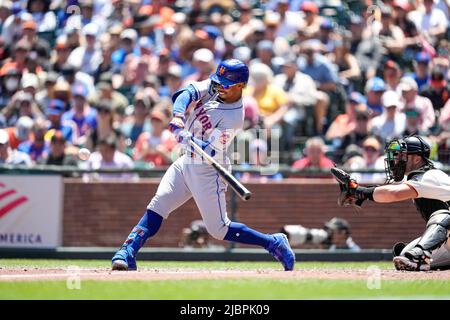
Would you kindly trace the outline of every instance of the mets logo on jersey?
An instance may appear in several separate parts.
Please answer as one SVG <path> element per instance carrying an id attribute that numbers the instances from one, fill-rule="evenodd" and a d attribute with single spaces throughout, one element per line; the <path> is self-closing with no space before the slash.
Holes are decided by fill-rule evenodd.
<path id="1" fill-rule="evenodd" d="M 223 143 L 221 144 L 226 145 L 228 141 L 231 137 L 231 134 L 227 132 L 222 132 L 222 133 L 219 138 L 220 143 Z"/>
<path id="2" fill-rule="evenodd" d="M 221 66 L 219 70 L 219 75 L 223 75 L 225 73 L 226 69 L 224 66 Z"/>

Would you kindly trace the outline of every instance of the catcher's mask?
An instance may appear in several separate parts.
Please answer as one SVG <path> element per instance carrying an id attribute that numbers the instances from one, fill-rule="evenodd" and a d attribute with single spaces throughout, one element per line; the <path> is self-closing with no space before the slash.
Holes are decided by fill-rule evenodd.
<path id="1" fill-rule="evenodd" d="M 430 156 L 430 146 L 420 136 L 414 135 L 406 137 L 403 139 L 393 139 L 387 144 L 385 150 L 386 154 L 385 163 L 385 170 L 387 178 L 387 182 L 393 181 L 398 182 L 402 181 L 406 172 L 406 167 L 408 159 L 408 155 L 420 155 L 427 165 L 432 165 L 431 161 L 427 158 Z"/>

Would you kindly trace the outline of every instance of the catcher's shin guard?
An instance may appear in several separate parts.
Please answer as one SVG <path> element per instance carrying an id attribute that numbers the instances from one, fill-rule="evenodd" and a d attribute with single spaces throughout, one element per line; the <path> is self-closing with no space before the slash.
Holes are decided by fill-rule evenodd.
<path id="1" fill-rule="evenodd" d="M 448 231 L 450 228 L 450 211 L 446 210 L 438 210 L 433 213 L 427 223 L 427 228 L 426 230 L 417 244 L 417 246 L 425 250 L 430 251 L 435 249 L 439 247 L 444 243 L 445 243 L 448 237 Z"/>
<path id="2" fill-rule="evenodd" d="M 399 261 L 403 258 L 408 259 L 406 266 L 403 270 L 415 271 L 426 270 L 430 269 L 432 251 L 438 248 L 447 241 L 448 235 L 448 231 L 450 227 L 450 212 L 447 210 L 438 210 L 431 215 L 428 221 L 426 230 L 418 242 L 415 247 L 405 252 L 404 257 L 397 257 L 397 262 L 394 257 L 394 263 L 402 265 L 406 261 Z"/>

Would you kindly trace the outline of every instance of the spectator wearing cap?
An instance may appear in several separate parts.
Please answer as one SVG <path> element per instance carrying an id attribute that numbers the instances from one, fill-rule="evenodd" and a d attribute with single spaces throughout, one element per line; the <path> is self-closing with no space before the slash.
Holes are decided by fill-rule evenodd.
<path id="1" fill-rule="evenodd" d="M 407 108 L 409 109 L 404 109 L 403 112 L 405 115 L 406 119 L 406 123 L 405 130 L 402 135 L 405 136 L 415 135 L 428 136 L 429 132 L 428 131 L 424 131 L 422 130 L 420 125 L 422 121 L 421 120 L 421 116 L 418 110 L 414 108 Z"/>
<path id="2" fill-rule="evenodd" d="M 308 40 L 303 43 L 301 47 L 301 55 L 298 62 L 300 71 L 310 76 L 315 82 L 318 91 L 328 95 L 328 101 L 332 102 L 336 101 L 340 101 L 338 86 L 338 75 L 335 68 L 329 59 L 320 53 L 323 47 L 319 40 L 313 39 L 315 40 Z M 318 134 L 322 134 L 324 124 L 328 121 L 326 118 L 327 114 L 331 114 L 335 112 L 329 110 L 331 106 L 327 103 L 322 109 L 317 109 L 316 113 L 315 122 L 316 131 Z"/>
<path id="3" fill-rule="evenodd" d="M 337 74 L 329 59 L 322 55 L 323 46 L 317 39 L 305 41 L 302 45 L 301 50 L 302 56 L 298 59 L 299 67 L 302 72 L 309 75 L 316 82 L 318 89 L 325 92 L 330 91 L 335 91 L 338 78 Z"/>
<path id="4" fill-rule="evenodd" d="M 400 82 L 398 89 L 401 95 L 402 104 L 403 108 L 399 111 L 403 111 L 408 118 L 407 110 L 413 110 L 418 113 L 418 126 L 421 132 L 429 132 L 435 123 L 435 114 L 432 103 L 428 98 L 424 97 L 418 95 L 418 86 L 415 80 L 411 77 L 403 77 Z M 413 116 L 413 113 L 410 114 Z"/>
<path id="5" fill-rule="evenodd" d="M 366 82 L 365 88 L 365 92 L 367 99 L 367 105 L 372 112 L 372 116 L 377 116 L 381 114 L 383 110 L 382 102 L 381 99 L 383 94 L 386 90 L 386 86 L 384 80 L 378 77 L 373 77 Z"/>
<path id="6" fill-rule="evenodd" d="M 291 55 L 284 58 L 281 63 L 282 69 L 282 73 L 275 76 L 274 83 L 288 93 L 290 107 L 283 119 L 285 124 L 283 136 L 283 143 L 285 150 L 291 150 L 293 146 L 293 136 L 301 130 L 303 135 L 313 135 L 316 129 L 314 122 L 308 119 L 320 116 L 319 111 L 326 109 L 329 102 L 328 97 L 325 93 L 318 91 L 315 83 L 311 77 L 301 72 L 297 66 L 297 60 L 295 55 Z"/>
<path id="7" fill-rule="evenodd" d="M 404 114 L 399 111 L 402 110 L 403 106 L 399 96 L 395 91 L 389 90 L 384 92 L 382 96 L 383 113 L 380 115 L 372 119 L 372 130 L 373 134 L 379 136 L 382 141 L 386 142 L 394 138 L 400 138 L 405 129 L 406 118 Z"/>
<path id="8" fill-rule="evenodd" d="M 89 23 L 83 27 L 82 32 L 85 40 L 85 44 L 73 50 L 68 59 L 68 63 L 76 67 L 76 69 L 92 76 L 94 75 L 102 61 L 102 53 L 98 45 L 97 38 L 99 33 L 99 29 L 96 23 Z"/>
<path id="9" fill-rule="evenodd" d="M 58 79 L 53 89 L 53 93 L 52 98 L 54 99 L 58 99 L 64 102 L 65 108 L 67 110 L 63 110 L 65 111 L 69 110 L 71 108 L 72 98 L 72 94 L 70 84 L 67 82 L 58 78 Z"/>
<path id="10" fill-rule="evenodd" d="M 222 33 L 218 27 L 211 25 L 207 25 L 202 28 L 195 31 L 195 35 L 201 42 L 203 48 L 206 48 L 213 52 L 216 58 L 222 57 L 224 48 L 223 45 L 223 40 Z"/>
<path id="11" fill-rule="evenodd" d="M 402 54 L 405 47 L 405 37 L 403 32 L 399 27 L 395 25 L 394 20 L 392 7 L 386 5 L 381 7 L 381 28 L 377 34 L 383 46 L 387 51 L 387 56 L 391 56 L 398 57 Z"/>
<path id="12" fill-rule="evenodd" d="M 244 95 L 250 95 L 257 101 L 260 114 L 264 123 L 264 127 L 270 130 L 272 128 L 280 123 L 288 110 L 289 106 L 288 107 L 289 102 L 287 93 L 283 91 L 280 87 L 273 83 L 273 73 L 269 66 L 262 63 L 255 63 L 250 65 L 250 75 L 249 86 L 244 91 Z"/>
<path id="13" fill-rule="evenodd" d="M 120 37 L 121 33 L 124 29 L 122 23 L 112 23 L 108 30 L 109 38 L 109 45 L 110 47 L 113 52 L 118 49 L 120 48 L 120 44 L 121 40 Z"/>
<path id="14" fill-rule="evenodd" d="M 439 67 L 435 66 L 431 71 L 431 75 L 429 80 L 427 84 L 423 86 L 420 92 L 420 95 L 428 98 L 432 103 L 435 111 L 439 111 L 445 104 L 449 100 L 450 94 L 450 85 L 445 78 L 443 70 Z"/>
<path id="15" fill-rule="evenodd" d="M 21 81 L 21 87 L 23 91 L 32 95 L 33 99 L 40 88 L 39 78 L 38 78 L 36 74 L 31 73 L 27 73 L 22 76 Z"/>
<path id="16" fill-rule="evenodd" d="M 436 39 L 444 35 L 448 26 L 448 20 L 444 12 L 439 8 L 435 6 L 436 0 L 423 0 L 422 3 L 423 5 L 409 15 L 411 20 L 415 23 L 418 29 L 431 40 L 431 45 L 435 44 Z"/>
<path id="17" fill-rule="evenodd" d="M 327 131 L 325 136 L 327 140 L 339 139 L 346 135 L 355 129 L 356 123 L 356 115 L 357 111 L 367 111 L 367 99 L 360 93 L 355 91 L 350 94 L 346 103 L 345 113 L 337 116 L 331 124 Z"/>
<path id="18" fill-rule="evenodd" d="M 20 117 L 25 116 L 35 119 L 43 116 L 41 111 L 36 104 L 34 98 L 29 92 L 19 91 L 14 94 L 14 95 L 8 105 L 1 111 L 7 121 L 9 125 L 13 126 Z"/>
<path id="19" fill-rule="evenodd" d="M 413 63 L 414 72 L 407 75 L 413 78 L 417 82 L 419 92 L 428 82 L 430 77 L 430 63 L 431 59 L 430 54 L 424 51 L 419 51 L 421 52 L 416 53 Z"/>
<path id="20" fill-rule="evenodd" d="M 50 60 L 50 69 L 55 72 L 61 72 L 62 68 L 67 62 L 71 52 L 71 48 L 70 48 L 67 35 L 61 35 L 56 38 L 55 45 L 53 52 L 53 54 Z"/>
<path id="21" fill-rule="evenodd" d="M 149 96 L 141 90 L 135 94 L 134 99 L 133 111 L 132 116 L 123 123 L 121 127 L 121 131 L 125 137 L 131 141 L 130 146 L 133 148 L 139 136 L 143 132 L 149 132 L 151 129 L 151 123 L 148 118 L 149 113 L 153 107 L 153 103 Z"/>
<path id="22" fill-rule="evenodd" d="M 274 45 L 273 41 L 267 40 L 263 40 L 259 42 L 258 41 L 256 48 L 256 58 L 251 61 L 251 63 L 261 63 L 265 64 L 271 68 L 273 72 L 274 71 L 274 67 L 272 63 L 272 59 L 274 58 Z"/>
<path id="23" fill-rule="evenodd" d="M 336 162 L 341 163 L 346 154 L 346 151 L 349 146 L 354 145 L 361 148 L 364 141 L 371 133 L 369 122 L 371 113 L 370 113 L 369 109 L 357 109 L 355 118 L 356 118 L 355 126 L 354 130 L 351 131 L 340 139 L 335 142 L 336 149 L 334 154 L 334 158 Z"/>
<path id="24" fill-rule="evenodd" d="M 128 28 L 122 31 L 120 35 L 121 43 L 120 48 L 113 52 L 112 59 L 113 63 L 118 65 L 120 70 L 120 66 L 124 63 L 127 56 L 133 54 L 138 37 L 136 30 Z"/>
<path id="25" fill-rule="evenodd" d="M 174 62 L 170 54 L 169 50 L 165 49 L 164 49 L 159 52 L 158 58 L 159 58 L 157 66 L 156 72 L 155 72 L 162 86 L 166 85 L 166 81 L 168 76 L 169 70 L 169 68 L 172 64 Z M 182 67 L 187 68 L 192 68 L 192 72 L 188 72 L 190 74 L 196 71 L 188 61 L 186 61 L 184 66 Z M 191 60 L 190 58 L 189 61 Z"/>
<path id="26" fill-rule="evenodd" d="M 372 29 L 368 26 L 367 26 L 364 19 L 357 15 L 353 14 L 350 18 L 350 24 L 349 29 L 351 33 L 351 38 L 350 51 L 355 57 L 358 62 L 364 79 L 369 79 L 375 76 L 383 56 L 383 48 L 379 39 L 371 32 L 367 32 Z"/>
<path id="27" fill-rule="evenodd" d="M 11 55 L 11 58 L 7 59 L 3 65 L 0 70 L 0 74 L 6 74 L 11 69 L 15 69 L 22 73 L 27 73 L 27 59 L 31 49 L 31 45 L 24 38 L 16 43 L 13 47 L 13 51 Z M 38 70 L 41 71 L 42 69 Z"/>
<path id="28" fill-rule="evenodd" d="M 96 116 L 97 111 L 89 105 L 87 100 L 88 94 L 86 87 L 81 84 L 75 84 L 72 90 L 72 108 L 68 111 L 64 113 L 62 117 L 62 121 L 73 121 L 76 125 L 76 129 L 73 135 L 73 143 L 76 145 L 84 145 L 86 142 L 87 135 L 92 131 L 96 129 L 97 125 Z"/>
<path id="29" fill-rule="evenodd" d="M 321 22 L 319 30 L 316 36 L 325 47 L 327 52 L 332 52 L 334 48 L 335 44 L 334 37 L 335 36 L 334 31 L 334 23 L 331 19 L 327 18 L 326 18 Z"/>
<path id="30" fill-rule="evenodd" d="M 4 129 L 0 129 L 0 164 L 22 165 L 29 166 L 32 164 L 31 160 L 27 154 L 17 150 L 13 150 L 10 146 L 8 133 Z"/>
<path id="31" fill-rule="evenodd" d="M 371 169 L 380 171 L 384 171 L 385 166 L 383 153 L 382 146 L 379 140 L 374 136 L 368 136 L 362 144 L 362 156 L 359 161 L 352 161 L 348 169 L 353 170 L 364 170 Z M 385 173 L 352 173 L 352 178 L 356 179 L 358 182 L 367 184 L 374 183 L 383 183 L 385 179 Z"/>
<path id="32" fill-rule="evenodd" d="M 35 163 L 40 160 L 44 152 L 44 151 L 48 149 L 48 145 L 45 140 L 45 136 L 47 132 L 47 122 L 42 118 L 38 118 L 34 123 L 30 134 L 27 140 L 23 141 L 18 147 L 18 150 L 25 153 L 29 155 L 33 163 Z"/>
<path id="33" fill-rule="evenodd" d="M 10 127 L 4 129 L 8 135 L 9 146 L 11 149 L 16 150 L 20 144 L 28 139 L 32 129 L 34 122 L 30 117 L 26 116 L 22 116 L 16 121 L 14 126 Z"/>
<path id="34" fill-rule="evenodd" d="M 7 17 L 2 26 L 1 35 L 4 42 L 5 46 L 11 46 L 21 38 L 22 34 L 22 23 L 27 19 L 32 19 L 31 14 L 27 13 L 24 9 L 21 1 L 13 1 L 11 8 L 11 14 Z"/>
<path id="35" fill-rule="evenodd" d="M 334 167 L 334 162 L 325 155 L 325 144 L 322 138 L 318 137 L 312 137 L 307 140 L 303 151 L 304 153 L 304 157 L 294 162 L 291 167 L 295 169 L 329 169 Z"/>
<path id="36" fill-rule="evenodd" d="M 320 28 L 320 25 L 323 19 L 319 14 L 319 9 L 316 3 L 312 1 L 304 1 L 300 8 L 303 14 L 303 22 L 300 28 L 304 30 L 304 32 L 308 37 L 312 37 L 317 34 Z"/>
<path id="37" fill-rule="evenodd" d="M 75 122 L 72 120 L 62 120 L 62 117 L 65 111 L 66 105 L 64 101 L 57 99 L 52 99 L 47 107 L 46 112 L 47 119 L 49 120 L 48 131 L 49 133 L 60 132 L 65 141 L 72 142 L 73 137 L 73 133 L 77 130 Z M 46 142 L 50 139 L 48 135 L 46 137 Z"/>
<path id="38" fill-rule="evenodd" d="M 402 72 L 399 66 L 395 61 L 391 60 L 387 60 L 384 65 L 383 68 L 383 78 L 385 82 L 387 91 L 388 90 L 392 90 L 396 91 L 399 83 L 402 76 Z"/>
<path id="39" fill-rule="evenodd" d="M 78 162 L 76 156 L 72 153 L 68 152 L 67 145 L 67 140 L 61 131 L 53 131 L 53 134 L 51 136 L 48 150 L 45 151 L 37 162 L 39 164 L 47 165 L 68 166 L 77 166 Z"/>
<path id="40" fill-rule="evenodd" d="M 196 50 L 193 55 L 192 65 L 197 71 L 188 77 L 187 77 L 183 84 L 183 87 L 188 85 L 193 82 L 198 81 L 202 81 L 208 79 L 210 75 L 214 72 L 216 65 L 214 58 L 214 54 L 210 50 L 205 48 L 201 48 Z"/>
<path id="41" fill-rule="evenodd" d="M 32 16 L 38 27 L 38 32 L 50 32 L 55 30 L 57 26 L 57 20 L 54 12 L 50 10 L 50 0 L 29 0 L 27 3 L 27 10 Z"/>
<path id="42" fill-rule="evenodd" d="M 22 39 L 27 41 L 31 47 L 30 57 L 32 55 L 37 55 L 32 60 L 37 60 L 37 64 L 41 67 L 48 68 L 48 59 L 50 55 L 51 48 L 49 42 L 42 37 L 38 37 L 38 25 L 35 20 L 28 20 L 23 22 L 22 26 L 23 30 L 23 35 Z M 39 69 L 39 71 L 43 69 Z"/>
<path id="43" fill-rule="evenodd" d="M 113 111 L 119 115 L 123 115 L 127 106 L 129 105 L 128 99 L 121 93 L 114 89 L 112 81 L 112 73 L 107 72 L 100 75 L 99 81 L 96 86 L 96 94 L 89 100 L 91 105 L 96 105 L 101 102 L 104 101 L 111 103 Z"/>
<path id="44" fill-rule="evenodd" d="M 282 37 L 278 35 L 278 31 L 280 27 L 280 22 L 281 18 L 278 12 L 267 11 L 264 17 L 263 21 L 265 26 L 264 33 L 264 39 L 273 42 L 272 48 L 273 54 L 278 56 L 282 56 L 288 53 L 290 49 L 289 43 L 286 37 Z M 293 39 L 290 40 L 293 41 Z"/>
<path id="45" fill-rule="evenodd" d="M 169 50 L 171 56 L 174 57 L 178 55 L 179 47 L 179 45 L 177 41 L 176 42 L 178 33 L 176 28 L 171 26 L 168 26 L 163 29 L 163 35 L 162 46 L 168 50 Z"/>
<path id="46" fill-rule="evenodd" d="M 99 140 L 97 147 L 97 151 L 93 152 L 87 161 L 86 166 L 89 169 L 97 170 L 102 169 L 132 169 L 134 166 L 133 162 L 130 157 L 118 150 L 118 140 L 115 135 L 111 135 L 106 138 Z M 82 178 L 85 180 L 100 180 L 104 181 L 109 180 L 123 180 L 130 181 L 138 179 L 137 174 L 127 173 L 120 173 L 114 174 L 103 173 L 99 174 L 87 174 Z"/>
<path id="47" fill-rule="evenodd" d="M 276 33 L 276 37 L 284 38 L 295 35 L 297 31 L 298 27 L 300 21 L 302 21 L 302 16 L 298 10 L 290 10 L 289 5 L 291 1 L 287 0 L 276 0 L 276 8 L 273 10 L 278 13 L 280 18 L 279 17 L 278 27 Z"/>
<path id="48" fill-rule="evenodd" d="M 165 86 L 161 86 L 158 93 L 160 97 L 172 97 L 172 95 L 182 87 L 183 87 L 182 70 L 181 66 L 177 64 L 172 64 L 169 68 Z"/>
<path id="49" fill-rule="evenodd" d="M 156 108 L 150 113 L 151 127 L 151 131 L 141 133 L 137 139 L 134 151 L 133 158 L 136 161 L 142 161 L 150 164 L 151 167 L 160 167 L 169 165 L 172 161 L 171 154 L 177 143 L 172 133 L 166 129 L 168 123 L 168 119 L 164 112 Z"/>
<path id="50" fill-rule="evenodd" d="M 43 76 L 44 85 L 35 95 L 36 102 L 37 102 L 39 106 L 41 106 L 44 111 L 45 107 L 49 105 L 50 101 L 53 99 L 54 95 L 54 88 L 58 78 L 58 74 L 56 72 L 50 71 L 45 73 Z"/>

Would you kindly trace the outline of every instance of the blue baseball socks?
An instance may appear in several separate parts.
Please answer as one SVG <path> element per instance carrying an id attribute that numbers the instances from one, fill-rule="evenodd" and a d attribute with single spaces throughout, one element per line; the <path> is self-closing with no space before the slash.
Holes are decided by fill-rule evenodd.
<path id="1" fill-rule="evenodd" d="M 158 231 L 162 223 L 163 218 L 154 211 L 148 209 L 139 222 L 133 229 L 122 246 L 122 248 L 112 257 L 113 270 L 137 270 L 136 260 L 135 258 L 138 251 L 144 244 L 148 238 L 154 236 Z"/>

